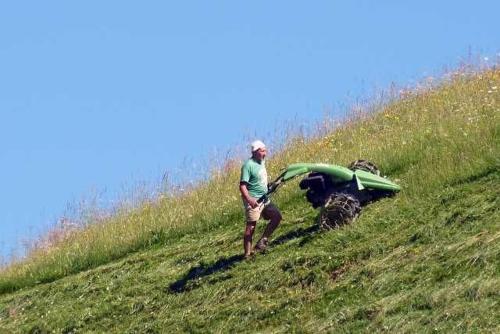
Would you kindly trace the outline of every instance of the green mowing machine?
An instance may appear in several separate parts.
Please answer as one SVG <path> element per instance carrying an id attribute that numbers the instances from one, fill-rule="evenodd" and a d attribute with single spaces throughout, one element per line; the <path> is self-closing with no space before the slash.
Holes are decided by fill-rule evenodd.
<path id="1" fill-rule="evenodd" d="M 320 208 L 319 222 L 322 227 L 329 229 L 351 222 L 359 215 L 362 206 L 384 197 L 390 197 L 400 190 L 400 186 L 381 176 L 378 168 L 371 162 L 364 160 L 357 160 L 350 164 L 348 168 L 342 166 L 316 163 L 298 163 L 289 165 L 279 177 L 269 185 L 268 192 L 259 199 L 259 203 L 267 201 L 270 195 L 276 191 L 283 183 L 303 174 L 309 173 L 299 184 L 300 188 L 306 190 L 306 198 L 314 208 Z"/>

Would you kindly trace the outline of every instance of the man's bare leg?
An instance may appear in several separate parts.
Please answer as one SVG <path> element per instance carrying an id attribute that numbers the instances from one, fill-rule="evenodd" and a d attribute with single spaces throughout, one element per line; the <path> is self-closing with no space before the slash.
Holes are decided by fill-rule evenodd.
<path id="1" fill-rule="evenodd" d="M 252 253 L 252 238 L 255 230 L 256 222 L 254 221 L 252 222 L 247 222 L 246 224 L 243 241 L 244 247 L 244 256 L 247 257 L 251 255 Z"/>
<path id="2" fill-rule="evenodd" d="M 270 220 L 263 233 L 262 238 L 269 238 L 280 223 L 282 219 L 281 213 L 277 212 L 272 212 L 270 215 Z"/>
<path id="3" fill-rule="evenodd" d="M 272 212 L 269 216 L 270 220 L 265 229 L 261 238 L 257 243 L 256 246 L 256 250 L 263 250 L 266 248 L 268 239 L 281 222 L 282 218 L 281 214 L 278 212 Z"/>

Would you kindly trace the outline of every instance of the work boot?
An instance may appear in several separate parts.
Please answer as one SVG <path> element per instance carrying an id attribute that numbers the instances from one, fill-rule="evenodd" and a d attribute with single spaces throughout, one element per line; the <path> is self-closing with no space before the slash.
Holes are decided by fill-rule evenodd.
<path id="1" fill-rule="evenodd" d="M 254 248 L 254 249 L 256 252 L 260 252 L 264 251 L 267 247 L 268 243 L 268 239 L 264 237 L 259 240 Z"/>

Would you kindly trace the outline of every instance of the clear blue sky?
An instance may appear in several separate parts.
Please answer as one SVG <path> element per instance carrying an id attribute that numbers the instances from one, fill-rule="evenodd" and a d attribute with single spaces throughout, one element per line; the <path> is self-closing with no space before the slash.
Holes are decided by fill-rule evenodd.
<path id="1" fill-rule="evenodd" d="M 456 1 L 249 1 L 4 1 L 0 6 L 0 253 L 4 258 L 20 246 L 18 241 L 35 236 L 65 213 L 67 205 L 97 193 L 108 202 L 122 198 L 123 188 L 140 180 L 155 184 L 165 170 L 177 170 L 186 158 L 198 163 L 216 149 L 246 144 L 244 140 L 254 135 L 266 138 L 280 123 L 295 119 L 320 119 L 328 107 L 368 93 L 374 87 L 386 87 L 392 80 L 405 85 L 467 57 L 469 49 L 494 59 L 500 50 L 500 1 Z"/>

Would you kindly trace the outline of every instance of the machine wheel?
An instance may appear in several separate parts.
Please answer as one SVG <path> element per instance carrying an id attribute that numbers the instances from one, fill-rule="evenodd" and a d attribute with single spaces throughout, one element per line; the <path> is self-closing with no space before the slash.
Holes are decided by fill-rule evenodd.
<path id="1" fill-rule="evenodd" d="M 369 172 L 378 176 L 380 176 L 380 171 L 376 165 L 369 161 L 365 160 L 356 160 L 349 165 L 348 168 L 353 171 L 358 170 L 356 169 L 361 170 Z"/>
<path id="2" fill-rule="evenodd" d="M 344 224 L 348 224 L 354 221 L 359 214 L 361 207 L 360 202 L 353 196 L 349 194 L 339 193 L 333 193 L 321 209 L 319 221 L 321 227 L 327 229 L 332 229 Z"/>

